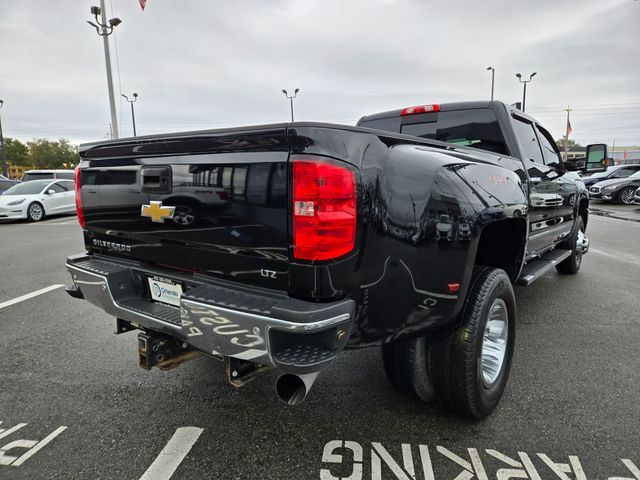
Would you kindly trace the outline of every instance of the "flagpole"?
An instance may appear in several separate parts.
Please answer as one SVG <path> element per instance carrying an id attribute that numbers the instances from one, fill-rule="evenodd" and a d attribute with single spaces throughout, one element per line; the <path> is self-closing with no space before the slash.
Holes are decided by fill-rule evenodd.
<path id="1" fill-rule="evenodd" d="M 567 113 L 566 131 L 564 143 L 564 160 L 567 161 L 568 157 L 568 137 L 570 132 L 569 113 L 571 110 L 569 106 L 565 109 Z"/>

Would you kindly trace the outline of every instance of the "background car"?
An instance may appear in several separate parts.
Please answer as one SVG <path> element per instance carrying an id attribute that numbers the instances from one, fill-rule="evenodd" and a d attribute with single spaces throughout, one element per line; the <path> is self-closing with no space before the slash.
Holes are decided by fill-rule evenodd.
<path id="1" fill-rule="evenodd" d="M 635 191 L 640 187 L 640 170 L 627 178 L 618 178 L 601 181 L 589 188 L 590 197 L 607 201 L 615 201 L 622 204 L 634 204 Z"/>
<path id="2" fill-rule="evenodd" d="M 610 179 L 619 178 L 625 178 L 630 176 L 639 171 L 640 171 L 640 164 L 633 164 L 631 165 L 626 165 L 610 166 L 605 171 L 595 173 L 592 175 L 581 179 L 588 188 L 599 182 Z"/>
<path id="3" fill-rule="evenodd" d="M 24 173 L 22 180 L 24 182 L 35 180 L 44 179 L 59 179 L 74 180 L 74 176 L 75 174 L 74 170 L 62 169 L 51 169 L 49 170 L 30 170 Z"/>
<path id="4" fill-rule="evenodd" d="M 14 185 L 21 182 L 16 180 L 12 180 L 2 175 L 0 175 L 0 195 L 2 195 L 6 190 L 10 188 Z"/>
<path id="5" fill-rule="evenodd" d="M 74 182 L 69 180 L 60 180 L 56 181 L 46 180 L 33 180 L 15 185 L 7 190 L 0 198 L 0 220 L 9 219 L 27 219 L 31 221 L 39 221 L 50 215 L 70 213 L 75 213 L 75 203 Z"/>

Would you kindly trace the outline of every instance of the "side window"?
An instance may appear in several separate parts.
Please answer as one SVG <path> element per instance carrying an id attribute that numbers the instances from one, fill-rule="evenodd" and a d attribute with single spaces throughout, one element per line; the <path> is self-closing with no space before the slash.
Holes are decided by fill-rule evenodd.
<path id="1" fill-rule="evenodd" d="M 517 117 L 512 117 L 512 124 L 517 138 L 522 148 L 523 160 L 531 160 L 540 164 L 544 164 L 542 155 L 538 141 L 533 126 L 530 122 L 521 119 Z"/>
<path id="2" fill-rule="evenodd" d="M 63 187 L 56 183 L 53 184 L 52 184 L 48 187 L 47 191 L 52 190 L 54 190 L 56 194 L 57 193 L 61 193 L 66 191 Z"/>
<path id="3" fill-rule="evenodd" d="M 538 135 L 542 149 L 543 153 L 544 159 L 545 164 L 550 166 L 553 165 L 560 166 L 560 158 L 549 133 L 537 124 Z"/>
<path id="4" fill-rule="evenodd" d="M 637 170 L 634 170 L 630 168 L 624 168 L 624 167 L 616 170 L 610 177 L 611 178 L 625 178 L 633 174 Z"/>
<path id="5" fill-rule="evenodd" d="M 55 184 L 61 187 L 64 191 L 73 191 L 74 189 L 74 183 L 70 181 L 66 180 L 64 180 L 57 183 Z"/>

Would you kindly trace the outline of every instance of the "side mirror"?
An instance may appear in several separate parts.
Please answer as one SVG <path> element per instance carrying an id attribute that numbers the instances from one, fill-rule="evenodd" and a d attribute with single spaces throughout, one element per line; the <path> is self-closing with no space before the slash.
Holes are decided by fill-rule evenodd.
<path id="1" fill-rule="evenodd" d="M 590 172 L 593 171 L 604 171 L 607 167 L 607 161 L 608 157 L 607 146 L 606 144 L 591 144 L 586 147 L 586 152 L 585 156 L 586 160 L 586 170 Z"/>
<path id="2" fill-rule="evenodd" d="M 46 193 L 49 195 L 52 195 L 56 193 L 57 192 L 53 189 L 49 189 Z"/>

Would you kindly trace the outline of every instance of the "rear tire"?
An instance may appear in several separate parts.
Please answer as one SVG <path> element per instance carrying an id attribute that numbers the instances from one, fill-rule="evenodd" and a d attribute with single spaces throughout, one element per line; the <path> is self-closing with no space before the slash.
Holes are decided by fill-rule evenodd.
<path id="1" fill-rule="evenodd" d="M 436 393 L 446 408 L 459 414 L 475 419 L 481 419 L 491 414 L 498 404 L 506 385 L 511 365 L 515 342 L 516 308 L 514 293 L 509 277 L 503 270 L 490 267 L 479 266 L 474 268 L 471 284 L 461 313 L 449 326 L 433 334 L 431 339 L 430 358 L 430 375 Z"/>
<path id="2" fill-rule="evenodd" d="M 33 202 L 28 206 L 27 213 L 27 217 L 29 221 L 34 222 L 38 222 L 44 219 L 45 215 L 44 207 L 38 202 Z"/>
<path id="3" fill-rule="evenodd" d="M 569 248 L 573 251 L 570 256 L 558 264 L 556 265 L 556 269 L 559 273 L 568 274 L 575 274 L 580 270 L 583 255 L 582 250 L 577 248 L 578 234 L 579 230 L 584 233 L 585 228 L 582 217 L 578 217 L 576 232 L 569 238 L 569 244 L 565 245 L 565 248 Z"/>
<path id="4" fill-rule="evenodd" d="M 412 395 L 425 402 L 433 402 L 435 398 L 432 384 L 429 376 L 428 357 L 429 341 L 428 337 L 418 337 L 383 345 L 382 350 L 382 357 L 385 371 L 390 384 L 398 391 L 402 393 Z"/>

